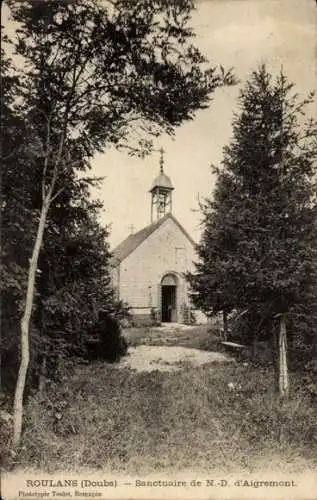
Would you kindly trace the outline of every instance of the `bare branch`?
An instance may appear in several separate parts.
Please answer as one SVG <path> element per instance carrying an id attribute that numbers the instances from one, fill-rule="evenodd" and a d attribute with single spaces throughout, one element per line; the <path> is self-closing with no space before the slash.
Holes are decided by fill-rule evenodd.
<path id="1" fill-rule="evenodd" d="M 50 203 L 52 203 L 65 189 L 65 187 L 63 187 L 59 189 L 54 195 L 50 197 Z"/>

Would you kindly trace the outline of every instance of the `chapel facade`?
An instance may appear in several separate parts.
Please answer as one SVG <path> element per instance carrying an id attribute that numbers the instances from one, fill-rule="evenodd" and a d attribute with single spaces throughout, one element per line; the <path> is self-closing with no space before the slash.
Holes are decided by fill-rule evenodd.
<path id="1" fill-rule="evenodd" d="M 193 262 L 195 258 L 195 245 L 194 241 L 172 213 L 172 197 L 174 189 L 171 180 L 164 172 L 164 166 L 163 151 L 161 151 L 160 166 L 159 174 L 154 180 L 150 190 L 151 198 L 151 223 L 136 233 L 131 234 L 116 247 L 113 252 L 113 283 L 118 293 L 118 297 L 129 305 L 131 313 L 135 318 L 141 322 L 154 318 L 161 322 L 189 323 L 192 317 L 193 310 L 190 302 L 188 285 L 183 275 L 188 271 L 193 271 Z"/>

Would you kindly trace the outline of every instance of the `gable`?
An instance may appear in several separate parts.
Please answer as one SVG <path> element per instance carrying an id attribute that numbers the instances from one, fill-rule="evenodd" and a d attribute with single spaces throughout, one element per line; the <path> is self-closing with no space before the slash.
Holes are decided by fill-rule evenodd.
<path id="1" fill-rule="evenodd" d="M 141 230 L 136 233 L 129 236 L 114 249 L 113 254 L 114 259 L 118 262 L 121 262 L 125 259 L 135 250 L 168 220 L 171 220 L 180 230 L 193 246 L 196 246 L 194 241 L 183 227 L 172 214 L 168 214 L 162 218 L 158 221 L 147 226 Z"/>

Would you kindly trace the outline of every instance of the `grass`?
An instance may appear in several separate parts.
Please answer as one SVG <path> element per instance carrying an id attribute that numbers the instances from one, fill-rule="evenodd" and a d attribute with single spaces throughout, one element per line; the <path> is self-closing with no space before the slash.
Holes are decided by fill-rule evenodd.
<path id="1" fill-rule="evenodd" d="M 140 327 L 130 328 L 124 331 L 124 334 L 130 346 L 144 345 L 161 346 L 178 346 L 187 347 L 211 351 L 215 350 L 220 351 L 224 350 L 219 339 L 219 336 L 212 332 L 211 332 L 209 324 L 202 325 L 181 327 L 178 326 L 169 328 L 164 327 Z"/>
<path id="2" fill-rule="evenodd" d="M 296 396 L 283 406 L 271 391 L 272 383 L 270 373 L 263 371 L 252 372 L 249 367 L 221 365 L 187 369 L 179 373 L 135 373 L 98 363 L 88 366 L 77 367 L 72 376 L 48 398 L 35 397 L 28 403 L 27 418 L 22 449 L 17 461 L 24 466 L 49 471 L 65 470 L 98 469 L 132 473 L 149 473 L 155 471 L 193 469 L 231 471 L 243 468 L 251 471 L 268 456 L 283 456 L 283 463 L 289 462 L 298 470 L 298 463 L 313 455 L 317 437 L 315 417 L 306 394 L 296 392 Z"/>
<path id="3" fill-rule="evenodd" d="M 252 472 L 266 468 L 271 464 L 275 471 L 301 472 L 317 466 L 317 433 L 316 408 L 296 377 L 292 377 L 292 397 L 283 404 L 273 391 L 272 373 L 267 369 L 255 368 L 246 363 L 212 364 L 194 368 L 186 364 L 180 372 L 164 372 L 138 373 L 101 362 L 65 368 L 65 377 L 61 384 L 54 386 L 44 398 L 38 394 L 30 398 L 26 410 L 26 419 L 21 450 L 15 458 L 14 466 L 50 472 L 65 471 L 98 470 L 134 474 L 191 470 L 228 473 L 243 469 Z M 171 342 L 188 343 L 190 347 L 203 345 L 206 328 L 201 328 L 196 338 L 187 339 L 189 329 L 170 335 Z M 161 333 L 150 332 L 148 341 L 157 342 Z M 136 342 L 136 332 L 129 332 Z"/>

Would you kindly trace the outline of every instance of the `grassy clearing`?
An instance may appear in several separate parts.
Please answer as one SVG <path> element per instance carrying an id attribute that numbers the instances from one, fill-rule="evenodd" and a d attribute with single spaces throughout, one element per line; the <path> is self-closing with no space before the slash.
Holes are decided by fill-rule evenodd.
<path id="1" fill-rule="evenodd" d="M 212 332 L 209 324 L 192 326 L 185 327 L 181 326 L 161 327 L 148 327 L 130 328 L 124 331 L 124 335 L 127 340 L 129 345 L 134 347 L 140 345 L 165 346 L 180 346 L 212 351 L 214 350 L 219 351 L 224 350 L 219 339 L 219 336 Z"/>
<path id="2" fill-rule="evenodd" d="M 193 470 L 230 472 L 245 469 L 252 472 L 274 463 L 275 470 L 279 469 L 298 472 L 316 466 L 317 437 L 316 406 L 313 410 L 310 400 L 293 379 L 295 396 L 282 406 L 272 391 L 272 377 L 269 372 L 240 365 L 208 365 L 198 368 L 187 367 L 183 371 L 175 373 L 154 372 L 150 373 L 137 373 L 100 363 L 87 366 L 77 366 L 69 377 L 46 398 L 36 396 L 29 401 L 22 449 L 15 465 L 51 472 L 61 470 L 99 469 L 132 474 L 143 474 L 161 471 Z"/>
<path id="3" fill-rule="evenodd" d="M 26 418 L 22 448 L 12 464 L 19 468 L 51 472 L 63 471 L 102 470 L 130 474 L 141 474 L 189 470 L 194 471 L 231 473 L 242 469 L 252 472 L 270 468 L 275 471 L 299 472 L 317 468 L 317 402 L 305 388 L 299 376 L 292 375 L 292 398 L 283 404 L 273 391 L 273 375 L 271 370 L 255 367 L 247 363 L 215 363 L 198 367 L 182 362 L 180 371 L 141 373 L 100 362 L 88 364 L 70 365 L 64 368 L 65 377 L 62 383 L 52 387 L 45 397 L 38 394 L 30 399 L 26 408 Z M 136 328 L 125 332 L 129 345 L 175 345 L 215 351 L 221 349 L 218 338 L 209 332 L 207 325 L 184 329 Z"/>

